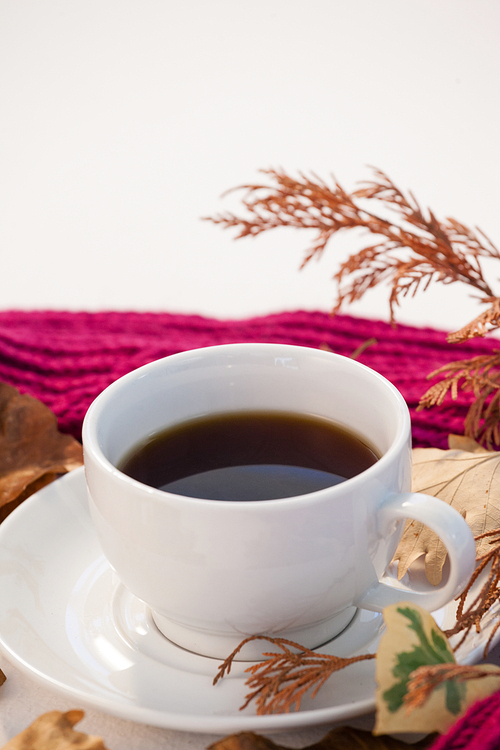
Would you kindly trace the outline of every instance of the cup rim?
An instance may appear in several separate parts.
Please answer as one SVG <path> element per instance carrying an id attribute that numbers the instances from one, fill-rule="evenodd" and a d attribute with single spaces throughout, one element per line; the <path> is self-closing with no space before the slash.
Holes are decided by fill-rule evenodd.
<path id="1" fill-rule="evenodd" d="M 82 439 L 84 450 L 84 459 L 91 454 L 99 466 L 117 479 L 146 493 L 149 501 L 155 497 L 161 503 L 166 501 L 203 507 L 214 506 L 221 508 L 243 509 L 257 506 L 274 507 L 286 504 L 310 502 L 312 498 L 319 499 L 340 495 L 345 492 L 346 484 L 351 489 L 383 472 L 404 447 L 411 432 L 411 422 L 408 407 L 402 395 L 393 383 L 376 371 L 364 364 L 338 353 L 297 345 L 254 342 L 250 343 L 230 343 L 197 348 L 175 353 L 140 366 L 120 377 L 107 386 L 92 402 L 85 415 L 82 427 Z M 233 503 L 217 500 L 191 497 L 164 491 L 145 484 L 127 475 L 118 468 L 105 456 L 98 439 L 98 417 L 106 405 L 107 400 L 125 385 L 147 374 L 163 367 L 166 362 L 171 363 L 206 353 L 248 351 L 266 349 L 302 353 L 307 350 L 322 358 L 332 358 L 350 362 L 354 368 L 359 368 L 378 381 L 390 393 L 398 408 L 398 423 L 395 435 L 390 446 L 372 466 L 339 484 L 309 493 L 288 497 L 240 503 Z"/>

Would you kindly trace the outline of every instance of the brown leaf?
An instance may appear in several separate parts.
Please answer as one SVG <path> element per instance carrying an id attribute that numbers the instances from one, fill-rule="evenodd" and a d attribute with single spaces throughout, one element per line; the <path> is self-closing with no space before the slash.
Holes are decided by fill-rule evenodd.
<path id="1" fill-rule="evenodd" d="M 450 441 L 450 450 L 427 448 L 416 448 L 413 452 L 412 490 L 437 497 L 454 507 L 465 519 L 475 537 L 500 527 L 500 453 L 486 450 L 469 438 L 453 437 Z M 421 556 L 425 554 L 425 570 L 428 580 L 435 586 L 441 581 L 443 567 L 447 554 L 444 545 L 435 533 L 419 522 L 411 521 L 406 526 L 394 558 L 398 563 L 398 578 L 402 578 L 412 563 Z M 485 537 L 476 544 L 478 557 L 490 550 L 489 540 Z"/>
<path id="2" fill-rule="evenodd" d="M 72 436 L 63 434 L 58 431 L 56 417 L 44 404 L 28 395 L 20 394 L 18 390 L 4 383 L 0 383 L 0 522 L 27 497 L 59 476 L 83 464 L 82 446 Z"/>
<path id="3" fill-rule="evenodd" d="M 302 750 L 408 750 L 408 744 L 400 740 L 388 736 L 376 737 L 369 732 L 348 727 L 339 727 L 329 732 L 318 742 Z M 269 739 L 260 735 L 249 732 L 244 732 L 226 737 L 209 746 L 208 750 L 288 750 L 283 746 L 277 745 Z M 420 750 L 429 747 L 435 738 L 428 737 L 410 746 L 413 750 Z"/>
<path id="4" fill-rule="evenodd" d="M 73 748 L 80 750 L 107 750 L 101 738 L 89 735 L 73 730 L 73 726 L 83 718 L 85 712 L 78 710 L 72 710 L 65 713 L 57 711 L 48 712 L 40 716 L 27 728 L 4 745 L 2 750 L 67 750 Z"/>

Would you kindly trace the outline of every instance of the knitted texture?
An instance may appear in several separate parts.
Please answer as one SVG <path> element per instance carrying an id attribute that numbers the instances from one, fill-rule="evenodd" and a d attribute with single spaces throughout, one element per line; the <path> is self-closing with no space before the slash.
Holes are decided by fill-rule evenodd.
<path id="1" fill-rule="evenodd" d="M 429 750 L 499 750 L 500 746 L 500 691 L 473 705 L 463 717 L 453 725 L 449 731 L 435 742 Z"/>
<path id="2" fill-rule="evenodd" d="M 331 317 L 328 313 L 293 311 L 241 320 L 219 320 L 193 315 L 177 315 L 168 313 L 15 311 L 0 312 L 0 379 L 41 400 L 57 415 L 61 430 L 80 438 L 83 417 L 92 400 L 115 379 L 148 362 L 180 351 L 219 344 L 241 342 L 273 342 L 315 347 L 325 345 L 335 352 L 350 356 L 356 348 L 371 338 L 377 341 L 365 349 L 358 359 L 391 380 L 407 401 L 412 418 L 414 446 L 446 448 L 448 433 L 462 433 L 464 418 L 471 400 L 470 394 L 460 394 L 457 401 L 448 400 L 443 407 L 417 412 L 418 401 L 429 385 L 426 376 L 434 369 L 450 361 L 490 352 L 495 342 L 491 339 L 478 339 L 458 345 L 447 345 L 445 332 L 400 325 L 394 328 L 387 323 L 344 316 Z"/>

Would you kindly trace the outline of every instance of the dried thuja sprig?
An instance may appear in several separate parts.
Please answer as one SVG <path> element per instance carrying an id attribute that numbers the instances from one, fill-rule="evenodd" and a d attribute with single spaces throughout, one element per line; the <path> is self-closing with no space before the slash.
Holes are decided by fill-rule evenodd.
<path id="1" fill-rule="evenodd" d="M 281 170 L 261 170 L 271 178 L 271 185 L 258 184 L 246 185 L 234 189 L 247 191 L 242 201 L 249 215 L 245 218 L 228 212 L 207 218 L 214 223 L 239 229 L 237 237 L 256 236 L 271 229 L 286 227 L 315 230 L 317 236 L 306 252 L 303 265 L 322 253 L 335 233 L 360 228 L 376 239 L 342 263 L 335 277 L 339 285 L 336 311 L 344 301 L 352 302 L 361 298 L 367 290 L 383 281 L 391 284 L 390 302 L 391 320 L 401 297 L 415 294 L 420 287 L 427 288 L 432 281 L 467 283 L 480 293 L 482 301 L 496 299 L 484 276 L 480 261 L 482 257 L 500 259 L 500 252 L 482 232 L 472 230 L 451 218 L 439 221 L 431 210 L 425 213 L 411 192 L 406 196 L 382 171 L 374 169 L 374 180 L 363 183 L 359 189 L 349 193 L 333 178 L 331 186 L 317 177 L 309 178 L 303 175 L 293 179 Z M 394 221 L 389 221 L 371 210 L 372 203 L 383 204 L 394 216 Z"/>
<path id="2" fill-rule="evenodd" d="M 435 690 L 450 680 L 460 683 L 492 676 L 492 670 L 486 667 L 448 663 L 422 666 L 413 671 L 407 684 L 407 691 L 402 700 L 408 713 L 424 705 Z"/>
<path id="3" fill-rule="evenodd" d="M 491 550 L 477 558 L 475 570 L 467 586 L 459 597 L 456 618 L 456 623 L 453 628 L 445 631 L 445 635 L 449 638 L 455 635 L 461 634 L 461 638 L 455 646 L 454 651 L 459 648 L 473 629 L 477 632 L 481 632 L 481 622 L 484 616 L 500 598 L 500 528 L 475 536 L 476 541 L 490 537 Z M 471 602 L 467 603 L 472 587 L 485 570 L 488 570 L 486 578 L 480 590 Z M 500 619 L 498 619 L 492 629 L 484 649 L 484 656 L 486 656 L 495 635 L 500 627 Z"/>
<path id="4" fill-rule="evenodd" d="M 500 445 L 500 351 L 495 349 L 491 354 L 481 355 L 469 359 L 452 362 L 439 368 L 430 374 L 429 378 L 441 376 L 441 380 L 430 387 L 422 397 L 417 410 L 442 404 L 447 394 L 451 393 L 453 399 L 457 398 L 459 389 L 472 391 L 475 398 L 466 415 L 464 426 L 464 433 L 486 446 L 490 451 L 496 445 Z"/>
<path id="5" fill-rule="evenodd" d="M 315 257 L 320 257 L 334 234 L 357 229 L 357 236 L 368 235 L 369 239 L 360 250 L 350 255 L 340 266 L 334 277 L 339 287 L 334 312 L 344 304 L 358 301 L 370 289 L 382 283 L 389 285 L 389 303 L 391 322 L 395 320 L 395 310 L 404 298 L 426 289 L 434 282 L 446 284 L 461 282 L 473 289 L 481 304 L 488 305 L 487 309 L 468 324 L 447 337 L 450 344 L 485 335 L 500 327 L 500 298 L 496 296 L 485 277 L 481 262 L 483 258 L 500 260 L 500 252 L 481 230 L 473 230 L 452 218 L 439 220 L 431 210 L 424 211 L 411 192 L 406 195 L 381 170 L 373 169 L 374 178 L 352 192 L 347 192 L 334 177 L 331 185 L 313 175 L 293 178 L 281 170 L 262 170 L 272 184 L 248 184 L 234 190 L 245 190 L 242 202 L 248 216 L 241 217 L 229 212 L 206 218 L 216 224 L 238 230 L 237 238 L 253 236 L 281 227 L 313 230 L 315 236 L 305 255 L 302 267 Z M 458 361 L 437 370 L 429 376 L 445 375 L 441 382 L 430 388 L 421 400 L 420 409 L 441 403 L 448 393 L 455 399 L 459 389 L 472 391 L 475 400 L 466 420 L 465 433 L 489 446 L 500 443 L 500 365 L 498 352 L 480 359 Z M 390 216 L 390 220 L 381 215 L 377 207 Z"/>
<path id="6" fill-rule="evenodd" d="M 253 664 L 245 670 L 249 675 L 246 684 L 250 689 L 240 710 L 244 709 L 251 701 L 255 701 L 257 714 L 261 715 L 299 710 L 302 699 L 310 689 L 312 699 L 333 673 L 357 662 L 375 658 L 375 654 L 365 654 L 348 658 L 343 658 L 315 652 L 289 640 L 264 636 L 250 636 L 242 641 L 220 666 L 213 685 L 230 672 L 234 660 L 243 647 L 250 641 L 264 640 L 280 648 L 280 652 L 263 652 L 264 661 Z"/>

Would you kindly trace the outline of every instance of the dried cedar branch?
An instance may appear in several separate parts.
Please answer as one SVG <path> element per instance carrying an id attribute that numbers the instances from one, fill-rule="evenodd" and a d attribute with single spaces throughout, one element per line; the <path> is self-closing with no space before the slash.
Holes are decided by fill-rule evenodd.
<path id="1" fill-rule="evenodd" d="M 481 619 L 500 598 L 500 528 L 475 537 L 476 541 L 490 537 L 492 549 L 477 559 L 477 566 L 467 586 L 459 598 L 455 626 L 444 632 L 448 638 L 461 633 L 461 638 L 453 650 L 457 650 L 461 646 L 473 628 L 478 633 L 481 629 Z M 466 608 L 466 601 L 472 587 L 479 577 L 489 566 L 489 571 L 482 587 L 471 603 Z M 490 634 L 484 650 L 484 656 L 486 656 L 492 641 L 500 625 L 499 619 Z"/>
<path id="2" fill-rule="evenodd" d="M 317 653 L 289 640 L 264 636 L 252 636 L 243 640 L 224 662 L 220 665 L 219 670 L 214 680 L 214 684 L 229 673 L 234 659 L 246 643 L 255 640 L 263 640 L 281 648 L 281 653 L 264 652 L 263 656 L 267 658 L 262 662 L 254 664 L 244 671 L 250 674 L 246 682 L 251 691 L 245 698 L 245 702 L 239 710 L 246 708 L 251 701 L 255 699 L 257 715 L 261 715 L 299 710 L 302 699 L 310 689 L 314 698 L 322 686 L 332 674 L 356 662 L 375 658 L 375 654 L 365 654 L 349 658 L 342 658 L 330 655 Z"/>
<path id="3" fill-rule="evenodd" d="M 229 212 L 206 218 L 216 224 L 238 230 L 237 238 L 256 236 L 268 230 L 286 227 L 312 230 L 315 235 L 305 254 L 302 267 L 314 257 L 319 257 L 335 234 L 354 229 L 369 236 L 369 241 L 340 265 L 334 277 L 338 286 L 335 313 L 343 304 L 358 301 L 372 288 L 384 282 L 390 287 L 389 302 L 391 322 L 395 320 L 395 309 L 404 298 L 426 290 L 431 283 L 465 283 L 476 291 L 481 302 L 489 305 L 488 309 L 468 324 L 448 337 L 450 344 L 485 335 L 500 327 L 500 297 L 496 297 L 484 275 L 481 258 L 500 260 L 500 251 L 480 229 L 473 230 L 451 217 L 440 221 L 431 210 L 424 211 L 410 191 L 406 196 L 382 170 L 373 169 L 373 179 L 352 192 L 346 191 L 334 177 L 331 186 L 314 175 L 308 176 L 301 173 L 294 179 L 283 170 L 261 170 L 270 180 L 270 184 L 248 184 L 234 190 L 246 190 L 242 201 L 248 216 L 241 217 Z M 432 374 L 446 374 L 442 381 L 429 389 L 421 400 L 420 408 L 441 404 L 448 392 L 455 399 L 459 389 L 473 391 L 474 401 L 465 421 L 465 434 L 487 445 L 500 445 L 500 398 L 496 372 L 497 357 L 479 358 L 450 364 Z M 392 220 L 384 219 L 373 206 L 388 210 Z"/>
<path id="4" fill-rule="evenodd" d="M 465 421 L 465 434 L 473 438 L 491 450 L 493 446 L 500 444 L 500 351 L 495 350 L 490 354 L 477 356 L 467 360 L 461 360 L 447 364 L 429 374 L 429 378 L 441 375 L 442 379 L 430 387 L 422 397 L 417 410 L 442 404 L 448 392 L 453 399 L 457 399 L 459 390 L 472 391 L 475 399 L 469 408 Z"/>
<path id="5" fill-rule="evenodd" d="M 461 329 L 448 335 L 448 343 L 460 343 L 474 337 L 483 337 L 492 331 L 500 327 L 500 298 L 494 297 L 483 298 L 482 302 L 490 304 L 489 308 Z"/>
<path id="6" fill-rule="evenodd" d="M 256 236 L 271 229 L 286 227 L 315 230 L 316 236 L 306 252 L 303 265 L 321 254 L 335 233 L 354 229 L 361 230 L 376 239 L 342 263 L 335 277 L 338 284 L 337 311 L 343 303 L 357 301 L 371 288 L 383 282 L 390 284 L 390 313 L 393 321 L 395 308 L 406 295 L 413 295 L 436 280 L 444 283 L 463 282 L 473 287 L 485 301 L 495 297 L 483 273 L 479 258 L 486 257 L 500 259 L 500 252 L 483 233 L 471 229 L 451 218 L 440 221 L 430 210 L 425 213 L 411 193 L 407 196 L 380 170 L 374 170 L 374 179 L 363 184 L 359 189 L 349 193 L 334 178 L 331 186 L 315 176 L 308 177 L 302 174 L 295 178 L 289 176 L 283 170 L 261 170 L 271 179 L 271 185 L 255 184 L 241 186 L 246 192 L 242 202 L 248 213 L 248 217 L 240 217 L 230 212 L 205 218 L 224 227 L 238 229 L 237 238 Z M 389 221 L 365 206 L 377 201 L 392 212 L 395 221 Z"/>
<path id="7" fill-rule="evenodd" d="M 408 713 L 424 705 L 436 688 L 451 680 L 462 682 L 493 676 L 491 669 L 478 666 L 448 663 L 421 666 L 411 673 L 407 686 L 407 691 L 402 700 Z"/>

